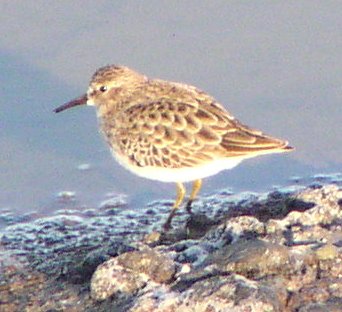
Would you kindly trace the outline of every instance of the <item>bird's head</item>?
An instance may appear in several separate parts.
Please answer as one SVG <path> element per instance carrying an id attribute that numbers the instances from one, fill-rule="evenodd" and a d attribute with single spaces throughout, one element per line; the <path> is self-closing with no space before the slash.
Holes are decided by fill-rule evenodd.
<path id="1" fill-rule="evenodd" d="M 119 102 L 124 98 L 127 97 L 135 91 L 142 84 L 147 81 L 147 77 L 124 66 L 112 65 L 108 65 L 97 70 L 92 77 L 88 88 L 87 93 L 60 106 L 55 109 L 54 112 L 58 113 L 75 106 L 84 105 L 95 106 L 98 108 L 102 106 L 109 106 Z"/>

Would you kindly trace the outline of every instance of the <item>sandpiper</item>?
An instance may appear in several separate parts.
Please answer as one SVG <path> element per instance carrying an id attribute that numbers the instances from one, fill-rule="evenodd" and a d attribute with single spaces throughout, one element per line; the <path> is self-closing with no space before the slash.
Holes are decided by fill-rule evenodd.
<path id="1" fill-rule="evenodd" d="M 92 77 L 88 88 L 87 93 L 55 109 L 56 113 L 78 105 L 88 105 L 95 106 L 101 130 L 114 156 L 121 165 L 137 175 L 145 178 L 168 182 L 174 182 L 177 186 L 177 196 L 172 209 L 164 225 L 164 229 L 170 229 L 172 218 L 184 199 L 185 193 L 184 182 L 194 181 L 192 191 L 186 207 L 190 214 L 191 205 L 201 187 L 203 178 L 214 175 L 223 170 L 232 168 L 239 164 L 242 160 L 264 154 L 287 152 L 293 150 L 286 141 L 269 136 L 242 124 L 211 96 L 195 87 L 190 85 L 156 79 L 152 79 L 125 66 L 111 65 L 98 69 Z"/>

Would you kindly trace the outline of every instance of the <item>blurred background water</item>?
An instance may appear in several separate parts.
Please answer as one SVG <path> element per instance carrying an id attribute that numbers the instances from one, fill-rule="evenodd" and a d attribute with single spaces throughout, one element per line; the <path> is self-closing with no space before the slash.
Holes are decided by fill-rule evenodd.
<path id="1" fill-rule="evenodd" d="M 340 172 L 342 161 L 341 126 L 342 64 L 342 3 L 338 1 L 197 1 L 193 0 L 183 1 L 46 1 L 0 1 L 0 211 L 22 215 L 29 212 L 49 213 L 63 206 L 91 207 L 115 194 L 126 194 L 131 206 L 138 207 L 158 198 L 171 199 L 175 194 L 174 185 L 141 179 L 121 168 L 112 158 L 97 130 L 97 122 L 93 108 L 77 108 L 58 115 L 51 112 L 55 107 L 85 92 L 91 75 L 98 67 L 113 63 L 126 65 L 153 77 L 193 84 L 211 94 L 242 122 L 272 135 L 289 140 L 297 150 L 291 154 L 266 156 L 247 161 L 238 167 L 205 180 L 202 193 L 209 193 L 219 188 L 231 187 L 233 191 L 257 191 L 291 183 L 299 177 L 307 177 L 315 174 Z"/>

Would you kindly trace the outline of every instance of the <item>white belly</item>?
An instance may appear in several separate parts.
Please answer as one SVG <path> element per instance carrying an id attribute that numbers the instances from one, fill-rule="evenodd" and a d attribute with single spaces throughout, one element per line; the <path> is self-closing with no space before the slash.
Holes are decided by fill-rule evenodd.
<path id="1" fill-rule="evenodd" d="M 144 167 L 133 166 L 121 158 L 116 157 L 115 153 L 113 153 L 118 162 L 124 167 L 133 173 L 141 177 L 149 179 L 156 180 L 164 182 L 188 182 L 214 175 L 223 170 L 232 168 L 239 164 L 243 160 L 240 158 L 234 158 L 218 159 L 203 165 L 195 167 L 177 168 L 164 168 L 148 166 Z"/>

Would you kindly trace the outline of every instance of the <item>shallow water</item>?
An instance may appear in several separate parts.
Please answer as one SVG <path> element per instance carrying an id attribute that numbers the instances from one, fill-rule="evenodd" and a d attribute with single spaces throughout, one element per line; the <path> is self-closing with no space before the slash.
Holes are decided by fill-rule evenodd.
<path id="1" fill-rule="evenodd" d="M 339 14 L 341 7 L 340 3 L 318 4 L 313 8 L 309 3 L 265 5 L 206 3 L 200 5 L 194 1 L 176 4 L 155 2 L 140 4 L 126 3 L 114 4 L 110 1 L 103 1 L 101 6 L 90 2 L 74 1 L 68 4 L 50 3 L 37 9 L 34 3 L 0 4 L 1 27 L 0 32 L 0 109 L 0 206 L 3 227 L 7 224 L 6 218 L 29 219 L 31 215 L 49 215 L 60 209 L 92 209 L 111 196 L 126 195 L 129 207 L 136 209 L 158 199 L 172 200 L 175 195 L 174 185 L 145 180 L 134 176 L 115 163 L 97 131 L 97 122 L 92 108 L 79 108 L 56 115 L 51 111 L 57 106 L 85 92 L 89 78 L 96 68 L 111 63 L 126 64 L 151 76 L 193 84 L 212 94 L 242 122 L 276 136 L 289 140 L 297 150 L 291 154 L 269 156 L 247 161 L 238 167 L 205 180 L 201 194 L 207 194 L 219 188 L 230 188 L 234 191 L 265 191 L 277 186 L 288 185 L 292 176 L 310 177 L 314 174 L 340 172 L 342 166 L 341 123 L 341 79 L 340 71 L 342 48 L 340 30 L 342 26 Z"/>
<path id="2" fill-rule="evenodd" d="M 36 233 L 41 233 L 45 235 L 51 235 L 51 239 L 57 239 L 61 235 L 56 235 L 53 231 L 59 231 L 67 227 L 68 231 L 61 236 L 69 235 L 72 240 L 85 234 L 98 236 L 101 241 L 102 234 L 113 239 L 121 236 L 128 231 L 133 237 L 160 228 L 165 221 L 173 202 L 172 200 L 157 200 L 135 207 L 127 202 L 128 196 L 108 194 L 106 198 L 96 206 L 78 206 L 73 193 L 64 192 L 59 194 L 55 202 L 55 209 L 40 212 L 32 211 L 22 214 L 6 209 L 0 209 L 0 235 L 2 243 L 7 241 L 13 247 L 19 245 L 26 250 L 31 234 L 36 242 Z M 236 206 L 253 201 L 257 198 L 262 199 L 267 197 L 270 192 L 253 192 L 247 191 L 235 193 L 231 188 L 225 188 L 200 196 L 193 204 L 193 210 L 199 213 L 204 213 L 210 217 L 214 217 L 223 206 Z M 318 186 L 329 184 L 335 184 L 342 187 L 342 172 L 332 174 L 319 174 L 308 177 L 292 177 L 292 184 L 285 186 L 275 186 L 272 191 L 283 193 L 289 193 L 301 190 L 308 186 Z M 180 209 L 175 222 L 183 222 L 187 215 L 185 209 Z M 82 235 L 77 231 L 82 231 Z"/>

